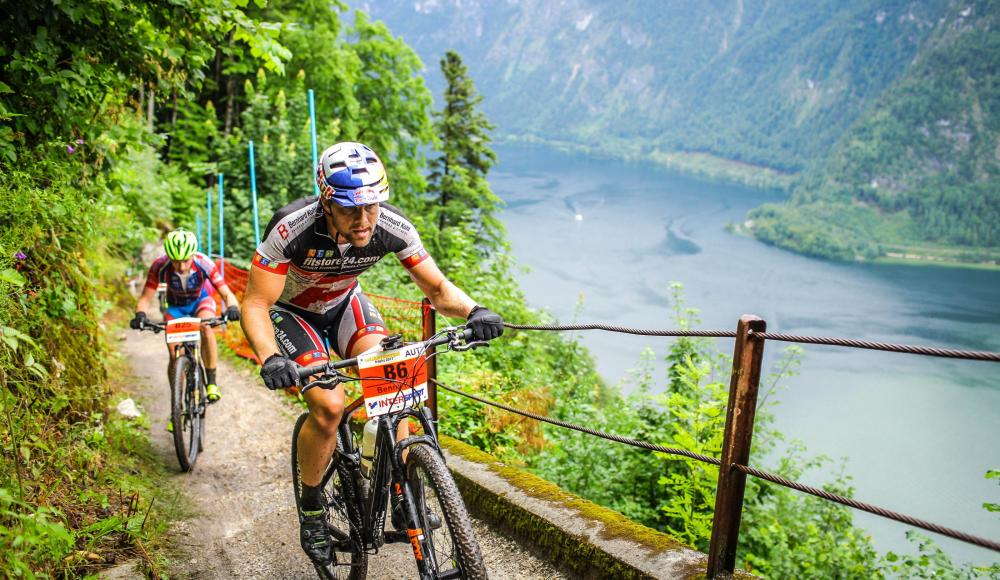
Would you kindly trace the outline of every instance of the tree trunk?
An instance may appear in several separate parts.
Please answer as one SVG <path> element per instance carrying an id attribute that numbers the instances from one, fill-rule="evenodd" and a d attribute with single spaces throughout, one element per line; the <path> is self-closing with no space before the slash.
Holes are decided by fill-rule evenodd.
<path id="1" fill-rule="evenodd" d="M 228 137 L 231 133 L 234 119 L 235 107 L 235 103 L 236 81 L 235 76 L 231 76 L 227 79 L 226 86 L 226 96 L 227 102 L 224 129 L 224 136 Z"/>
<path id="2" fill-rule="evenodd" d="M 155 96 L 156 90 L 151 88 L 149 92 L 149 97 L 147 101 L 147 121 L 148 127 L 151 132 L 154 130 L 154 120 L 155 110 Z"/>

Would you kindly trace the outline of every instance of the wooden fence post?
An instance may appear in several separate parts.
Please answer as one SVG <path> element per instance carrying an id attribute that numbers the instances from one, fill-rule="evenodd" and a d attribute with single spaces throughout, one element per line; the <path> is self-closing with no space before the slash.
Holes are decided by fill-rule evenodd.
<path id="1" fill-rule="evenodd" d="M 740 319 L 737 328 L 721 461 L 709 554 L 707 573 L 708 578 L 731 574 L 734 570 L 744 495 L 746 475 L 730 467 L 734 464 L 747 465 L 750 453 L 764 344 L 764 340 L 753 335 L 766 331 L 766 322 L 757 316 L 743 315 Z"/>
<path id="2" fill-rule="evenodd" d="M 436 357 L 430 355 L 434 354 L 436 348 L 428 349 L 427 356 L 427 380 L 428 396 L 427 405 L 430 409 L 435 423 L 438 422 Z M 422 340 L 429 340 L 436 332 L 436 312 L 428 299 L 424 298 L 422 302 Z"/>

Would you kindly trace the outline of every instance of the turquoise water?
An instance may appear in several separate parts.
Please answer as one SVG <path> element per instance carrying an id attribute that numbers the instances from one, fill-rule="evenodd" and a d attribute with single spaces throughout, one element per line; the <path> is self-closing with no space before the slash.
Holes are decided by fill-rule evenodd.
<path id="1" fill-rule="evenodd" d="M 498 146 L 499 162 L 489 181 L 507 204 L 503 216 L 517 261 L 531 270 L 518 278 L 532 306 L 550 310 L 560 321 L 600 322 L 648 328 L 673 328 L 668 286 L 671 281 L 683 282 L 688 305 L 700 309 L 701 329 L 734 329 L 740 314 L 751 313 L 766 319 L 770 331 L 1000 351 L 1000 271 L 833 263 L 792 254 L 726 231 L 726 223 L 741 222 L 749 209 L 782 195 L 694 180 L 651 166 L 594 160 L 541 148 Z M 982 510 L 983 501 L 1000 502 L 1000 485 L 982 478 L 987 469 L 1000 469 L 1000 364 L 963 361 L 806 345 L 800 374 L 785 383 L 776 412 L 777 425 L 788 437 L 803 441 L 811 453 L 846 459 L 846 471 L 854 477 L 857 499 L 990 538 L 1000 540 L 1000 517 Z M 601 373 L 613 384 L 635 365 L 644 347 L 665 354 L 669 341 L 599 332 L 583 333 L 583 342 L 595 353 Z M 871 533 L 879 550 L 913 551 L 904 536 L 907 526 L 855 511 L 857 521 Z M 932 535 L 956 560 L 984 563 L 1000 559 L 995 553 Z M 766 366 L 784 345 L 769 342 Z M 827 474 L 812 474 L 803 482 L 820 485 Z M 720 349 L 731 351 L 732 341 L 719 341 Z"/>

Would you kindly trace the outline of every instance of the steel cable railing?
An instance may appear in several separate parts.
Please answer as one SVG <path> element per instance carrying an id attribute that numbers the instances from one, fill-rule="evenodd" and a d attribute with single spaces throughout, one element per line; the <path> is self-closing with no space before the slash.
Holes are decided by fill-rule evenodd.
<path id="1" fill-rule="evenodd" d="M 1000 552 L 1000 542 L 990 540 L 919 519 L 884 508 L 832 493 L 822 489 L 802 484 L 777 475 L 748 466 L 733 463 L 732 468 L 749 475 L 833 502 L 864 511 L 916 527 L 982 547 Z"/>
<path id="2" fill-rule="evenodd" d="M 915 345 L 899 344 L 830 337 L 819 337 L 763 332 L 758 332 L 751 335 L 759 338 L 780 341 L 856 348 L 960 359 L 1000 362 L 1000 352 L 947 349 Z M 736 336 L 736 331 L 675 329 L 668 330 L 646 329 L 600 324 L 544 325 L 525 325 L 504 323 L 505 327 L 515 330 L 559 331 L 599 330 L 642 336 L 732 338 Z"/>
<path id="3" fill-rule="evenodd" d="M 432 379 L 436 386 L 487 405 L 493 406 L 513 413 L 544 422 L 585 433 L 615 442 L 672 455 L 677 455 L 720 466 L 720 460 L 704 455 L 678 448 L 667 447 L 600 431 L 566 422 L 515 408 L 507 405 L 479 397 L 449 386 Z"/>
<path id="4" fill-rule="evenodd" d="M 833 502 L 888 518 L 896 521 L 992 550 L 1000 552 L 1000 542 L 993 541 L 867 503 L 821 489 L 796 482 L 775 474 L 740 464 L 733 464 L 732 468 L 749 475 Z M 719 466 L 722 461 L 712 457 L 682 449 L 662 446 L 644 441 L 605 432 L 544 416 L 474 395 L 431 379 L 437 387 L 481 403 L 529 418 L 622 444 L 672 455 L 676 455 Z"/>

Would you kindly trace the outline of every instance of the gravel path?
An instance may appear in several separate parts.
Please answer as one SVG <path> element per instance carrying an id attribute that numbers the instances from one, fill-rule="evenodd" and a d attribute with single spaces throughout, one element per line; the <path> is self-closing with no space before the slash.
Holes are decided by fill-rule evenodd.
<path id="1" fill-rule="evenodd" d="M 185 578 L 264 578 L 273 579 L 316 578 L 316 574 L 300 549 L 289 471 L 289 436 L 298 410 L 278 394 L 266 390 L 256 375 L 222 361 L 217 374 L 224 398 L 208 411 L 205 449 L 192 473 L 174 475 L 199 512 L 192 520 L 176 522 L 171 531 L 178 549 L 187 555 L 175 561 L 169 575 Z M 153 442 L 166 465 L 177 465 L 171 437 L 164 429 L 169 412 L 169 388 L 166 377 L 167 356 L 161 335 L 126 331 L 120 344 L 122 353 L 130 360 L 142 409 L 151 418 Z M 492 578 L 563 578 L 567 577 L 510 540 L 493 532 L 484 522 L 475 521 L 475 529 Z M 387 545 L 370 560 L 368 579 L 415 578 L 416 570 L 408 545 Z"/>

